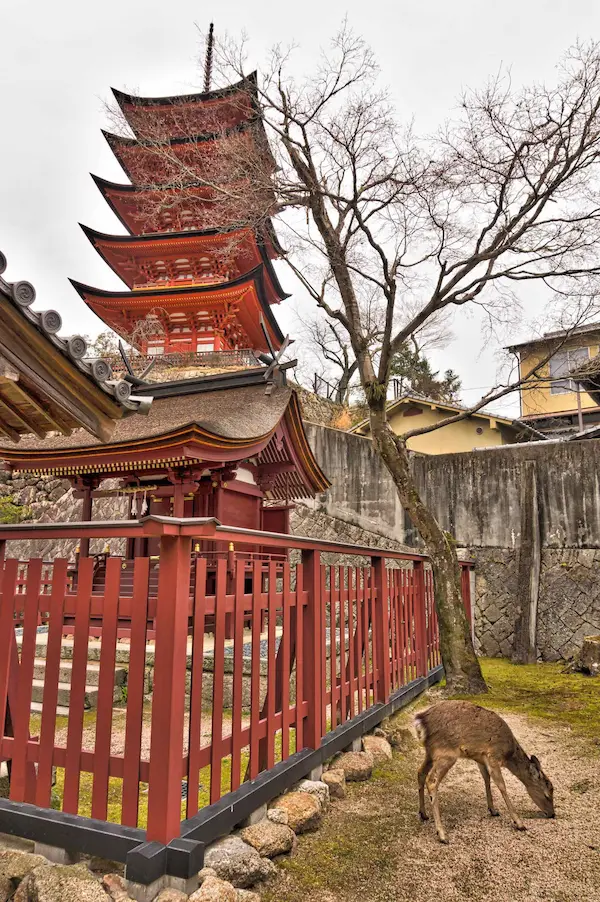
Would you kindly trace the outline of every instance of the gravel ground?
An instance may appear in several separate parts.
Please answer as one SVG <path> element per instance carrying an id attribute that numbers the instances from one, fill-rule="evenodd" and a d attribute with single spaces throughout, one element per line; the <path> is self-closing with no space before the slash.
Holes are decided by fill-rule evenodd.
<path id="1" fill-rule="evenodd" d="M 440 791 L 441 812 L 451 843 L 445 847 L 437 842 L 432 821 L 422 826 L 417 819 L 416 771 L 423 755 L 420 749 L 403 759 L 397 759 L 368 784 L 352 787 L 347 800 L 336 804 L 319 834 L 301 839 L 299 852 L 269 890 L 267 899 L 289 902 L 422 902 L 510 902 L 600 902 L 600 761 L 596 748 L 564 728 L 508 714 L 505 718 L 528 753 L 537 755 L 555 786 L 556 820 L 546 820 L 537 811 L 521 784 L 504 770 L 508 791 L 528 828 L 523 834 L 513 829 L 499 793 L 493 790 L 501 818 L 487 817 L 483 783 L 476 764 L 461 760 L 446 778 Z"/>

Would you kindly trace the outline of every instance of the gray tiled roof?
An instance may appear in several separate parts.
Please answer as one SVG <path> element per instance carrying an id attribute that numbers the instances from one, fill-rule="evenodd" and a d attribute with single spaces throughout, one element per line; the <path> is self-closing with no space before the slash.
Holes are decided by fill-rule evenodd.
<path id="1" fill-rule="evenodd" d="M 120 406 L 132 412 L 138 410 L 145 401 L 131 397 L 131 385 L 123 379 L 113 379 L 110 364 L 103 359 L 83 360 L 87 352 L 87 342 L 81 335 L 59 337 L 58 333 L 62 327 L 62 318 L 56 310 L 33 310 L 32 305 L 36 298 L 36 292 L 32 284 L 26 281 L 8 282 L 3 277 L 7 264 L 6 257 L 0 251 L 0 293 L 6 297 L 26 320 L 37 328 L 53 346 L 60 350 L 75 366 L 112 398 Z"/>

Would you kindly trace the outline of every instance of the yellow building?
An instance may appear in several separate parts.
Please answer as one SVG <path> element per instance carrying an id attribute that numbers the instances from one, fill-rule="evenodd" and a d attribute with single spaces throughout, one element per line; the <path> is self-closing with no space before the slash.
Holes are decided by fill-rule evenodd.
<path id="1" fill-rule="evenodd" d="M 511 420 L 480 411 L 461 420 L 422 435 L 409 438 L 407 445 L 410 450 L 428 454 L 440 454 L 470 451 L 477 448 L 501 445 L 515 442 L 521 430 Z M 388 419 L 393 430 L 398 435 L 402 435 L 411 430 L 436 424 L 454 414 L 461 412 L 462 408 L 456 405 L 421 398 L 417 395 L 406 395 L 388 405 Z M 369 419 L 365 419 L 350 431 L 363 435 L 368 435 L 370 431 Z"/>
<path id="2" fill-rule="evenodd" d="M 598 354 L 600 343 L 600 323 L 595 323 L 567 332 L 563 331 L 547 333 L 538 338 L 510 346 L 509 350 L 517 356 L 520 379 L 527 379 L 520 390 L 521 420 L 548 435 L 570 434 L 600 422 L 600 409 L 596 400 L 583 390 L 583 386 L 569 377 L 571 373 L 579 370 Z"/>

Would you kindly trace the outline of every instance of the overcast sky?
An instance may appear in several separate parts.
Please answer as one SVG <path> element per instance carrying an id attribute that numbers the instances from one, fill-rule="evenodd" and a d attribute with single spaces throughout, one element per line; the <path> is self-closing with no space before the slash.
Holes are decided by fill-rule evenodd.
<path id="1" fill-rule="evenodd" d="M 103 200 L 88 173 L 117 181 L 126 179 L 99 130 L 107 125 L 102 106 L 111 86 L 136 90 L 145 95 L 164 95 L 200 89 L 197 60 L 202 49 L 195 22 L 205 29 L 212 18 L 217 32 L 248 33 L 255 64 L 260 68 L 261 56 L 274 42 L 296 42 L 308 68 L 318 47 L 337 29 L 344 14 L 373 47 L 402 117 L 414 118 L 417 131 L 430 131 L 452 111 L 462 87 L 479 85 L 502 65 L 511 65 L 513 83 L 553 77 L 553 69 L 562 52 L 576 39 L 600 38 L 600 3 L 589 0 L 511 0 L 495 3 L 468 0 L 416 2 L 305 0 L 301 3 L 236 0 L 211 4 L 180 0 L 104 0 L 92 2 L 61 0 L 0 0 L 0 248 L 8 259 L 7 278 L 31 280 L 37 291 L 37 307 L 59 309 L 68 332 L 98 333 L 103 325 L 89 312 L 68 281 L 68 276 L 108 290 L 123 285 L 96 253 L 79 228 L 78 221 L 102 231 L 119 233 L 124 230 Z M 495 348 L 488 345 L 481 351 L 481 327 L 476 317 L 463 315 L 455 324 L 456 340 L 435 356 L 435 366 L 455 368 L 463 380 L 463 400 L 471 401 L 494 380 L 497 363 Z M 277 313 L 284 330 L 294 331 L 294 317 L 281 306 Z M 283 285 L 295 291 L 286 268 L 279 263 Z M 295 305 L 304 302 L 296 291 Z"/>

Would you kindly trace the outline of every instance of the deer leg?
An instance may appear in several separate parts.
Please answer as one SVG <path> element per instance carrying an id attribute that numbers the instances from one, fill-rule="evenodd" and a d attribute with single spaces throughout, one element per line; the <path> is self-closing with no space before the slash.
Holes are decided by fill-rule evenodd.
<path id="1" fill-rule="evenodd" d="M 495 761 L 487 759 L 486 763 L 490 775 L 497 786 L 503 798 L 510 816 L 516 829 L 521 830 L 526 830 L 525 825 L 516 812 L 511 802 L 507 792 L 500 765 Z"/>
<path id="2" fill-rule="evenodd" d="M 436 760 L 426 778 L 426 784 L 430 797 L 433 813 L 434 821 L 440 842 L 445 844 L 448 842 L 446 833 L 442 824 L 439 808 L 438 791 L 441 782 L 451 768 L 457 762 L 455 758 L 445 757 Z"/>
<path id="3" fill-rule="evenodd" d="M 427 755 L 418 773 L 419 799 L 419 814 L 422 821 L 427 821 L 429 818 L 425 809 L 425 789 L 426 779 L 433 765 L 433 760 Z"/>
<path id="4" fill-rule="evenodd" d="M 488 810 L 491 816 L 495 817 L 499 816 L 499 812 L 494 805 L 489 772 L 483 764 L 477 763 L 485 784 L 486 795 Z"/>

